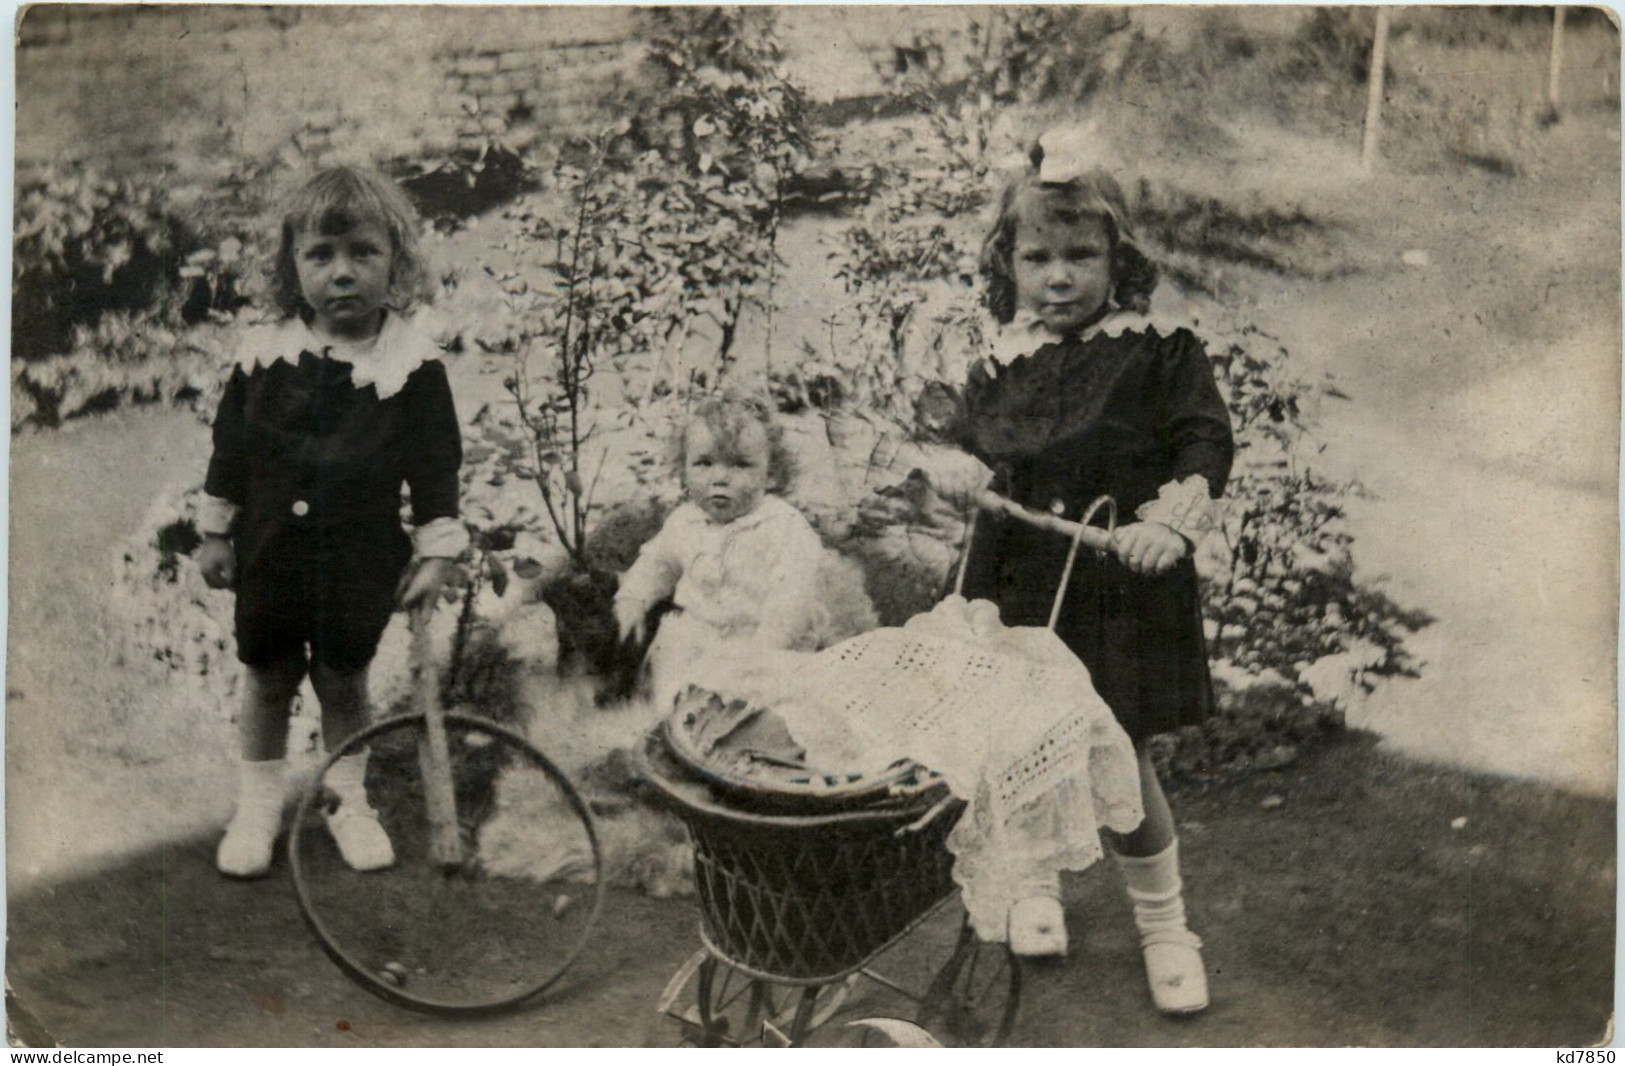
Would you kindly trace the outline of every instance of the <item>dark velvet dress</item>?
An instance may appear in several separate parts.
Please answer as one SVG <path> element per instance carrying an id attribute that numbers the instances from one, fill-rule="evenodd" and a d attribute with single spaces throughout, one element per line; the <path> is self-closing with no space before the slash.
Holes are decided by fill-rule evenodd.
<path id="1" fill-rule="evenodd" d="M 402 484 L 410 487 L 414 526 L 457 515 L 461 437 L 445 369 L 437 360 L 423 361 L 398 390 L 382 400 L 374 386 L 356 387 L 349 363 L 305 350 L 294 360 L 233 370 L 213 426 L 214 450 L 205 484 L 205 492 L 239 505 L 233 531 L 237 578 L 236 629 L 239 659 L 250 666 L 269 666 L 309 647 L 312 658 L 339 669 L 356 670 L 368 664 L 394 609 L 396 585 L 413 552 L 401 522 Z"/>
<path id="2" fill-rule="evenodd" d="M 1229 416 L 1201 341 L 1184 329 L 1165 337 L 1149 330 L 1047 344 L 1003 367 L 979 364 L 968 377 L 955 434 L 959 443 L 995 471 L 994 490 L 1032 509 L 1078 519 L 1096 497 L 1110 494 L 1117 502 L 1120 525 L 1135 521 L 1135 509 L 1158 497 L 1161 486 L 1202 474 L 1215 498 L 1224 491 L 1234 452 Z M 1135 741 L 1203 721 L 1213 704 L 1195 568 L 1188 556 L 1163 576 L 1138 576 L 1117 560 L 1085 549 L 1079 553 L 1056 632 L 1089 669 L 1094 686 Z M 1046 626 L 1069 546 L 1065 537 L 984 512 L 966 566 L 965 596 L 995 601 L 1007 625 Z"/>

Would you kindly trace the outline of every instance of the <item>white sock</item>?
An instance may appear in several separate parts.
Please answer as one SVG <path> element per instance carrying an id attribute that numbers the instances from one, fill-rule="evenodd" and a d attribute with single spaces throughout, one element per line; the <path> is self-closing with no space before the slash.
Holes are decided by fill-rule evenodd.
<path id="1" fill-rule="evenodd" d="M 1203 942 L 1187 926 L 1178 861 L 1177 841 L 1159 854 L 1146 857 L 1117 856 L 1117 862 L 1124 873 L 1141 942 L 1149 991 L 1157 1009 L 1170 1015 L 1187 1015 L 1206 1009 L 1210 1000 L 1200 950 Z"/>
<path id="2" fill-rule="evenodd" d="M 238 813 L 276 811 L 279 820 L 284 796 L 284 784 L 286 765 L 286 759 L 251 761 L 245 759 L 238 762 Z"/>
<path id="3" fill-rule="evenodd" d="M 325 775 L 324 782 L 337 796 L 341 802 L 340 810 L 347 808 L 352 812 L 370 808 L 365 787 L 365 775 L 370 752 L 364 751 L 342 757 L 334 762 Z"/>
<path id="4" fill-rule="evenodd" d="M 217 850 L 216 865 L 221 872 L 233 877 L 254 877 L 266 873 L 270 868 L 276 835 L 280 829 L 284 788 L 285 759 L 257 761 L 240 760 L 237 806 Z"/>
<path id="5" fill-rule="evenodd" d="M 1176 839 L 1163 851 L 1155 855 L 1143 857 L 1116 855 L 1116 861 L 1124 874 L 1137 928 L 1141 934 L 1142 946 L 1160 942 L 1193 942 L 1194 936 L 1187 927 L 1178 859 L 1178 843 Z"/>

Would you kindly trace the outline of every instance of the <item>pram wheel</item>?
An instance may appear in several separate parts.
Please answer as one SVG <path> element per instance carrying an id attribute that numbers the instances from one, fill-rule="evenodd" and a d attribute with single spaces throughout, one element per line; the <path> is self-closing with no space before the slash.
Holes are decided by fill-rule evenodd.
<path id="1" fill-rule="evenodd" d="M 915 1022 L 948 1047 L 1004 1047 L 1017 1020 L 1022 982 L 1021 960 L 1006 945 L 980 942 L 966 919 L 962 924 L 954 952 L 933 979 L 923 999 Z"/>
<path id="2" fill-rule="evenodd" d="M 669 981 L 657 1009 L 680 1024 L 682 1045 L 694 1047 L 733 1047 L 800 1046 L 810 1034 L 830 1019 L 845 1003 L 858 976 L 854 975 L 820 985 L 793 985 L 752 977 L 702 947 L 691 956 Z"/>
<path id="3" fill-rule="evenodd" d="M 880 1027 L 860 1023 L 875 1019 L 910 1021 L 935 1041 L 947 1047 L 993 1047 L 1005 1045 L 1016 1023 L 1022 984 L 1020 961 L 1004 945 L 980 942 L 963 918 L 949 958 L 935 969 L 925 960 L 942 957 L 931 949 L 950 933 L 937 922 L 938 934 L 906 940 L 851 975 L 815 986 L 753 976 L 703 948 L 691 956 L 669 982 L 657 1008 L 679 1024 L 681 1045 L 697 1047 L 780 1046 L 864 1046 L 888 1042 Z"/>
<path id="4" fill-rule="evenodd" d="M 920 931 L 866 964 L 861 973 L 865 980 L 843 1016 L 853 1020 L 874 1019 L 913 1023 L 931 1040 L 944 1047 L 997 1047 L 1006 1045 L 1017 1021 L 1023 974 L 1019 959 L 1002 943 L 986 943 L 977 938 L 966 916 L 960 911 L 956 930 L 947 924 L 954 912 L 946 908 L 923 924 Z M 895 1034 L 880 1026 L 859 1026 L 855 1028 L 863 1044 L 888 1046 Z M 940 951 L 944 941 L 952 945 L 944 962 Z"/>
<path id="5" fill-rule="evenodd" d="M 564 774 L 519 734 L 482 718 L 443 714 L 444 770 L 426 756 L 431 728 L 424 714 L 401 715 L 376 723 L 341 744 L 304 795 L 288 842 L 290 865 L 302 913 L 326 954 L 345 974 L 369 992 L 400 1007 L 435 1014 L 477 1016 L 514 1008 L 554 985 L 583 952 L 606 894 L 599 842 L 589 809 Z M 335 808 L 335 796 L 323 783 L 338 758 L 367 751 L 366 793 L 394 850 L 395 862 L 387 868 L 358 873 L 343 862 L 322 816 Z M 450 862 L 430 811 L 437 782 L 451 814 Z"/>

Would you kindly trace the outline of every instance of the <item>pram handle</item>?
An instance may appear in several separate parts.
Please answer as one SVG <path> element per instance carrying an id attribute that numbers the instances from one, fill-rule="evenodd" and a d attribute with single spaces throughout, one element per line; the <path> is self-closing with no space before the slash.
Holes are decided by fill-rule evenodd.
<path id="1" fill-rule="evenodd" d="M 1109 496 L 1102 496 L 1093 501 L 1078 522 L 1034 511 L 989 490 L 983 490 L 976 500 L 977 510 L 973 511 L 967 525 L 954 590 L 955 596 L 962 596 L 969 554 L 975 532 L 977 516 L 981 510 L 998 511 L 1034 526 L 1068 536 L 1072 541 L 1048 621 L 1048 628 L 1053 631 L 1058 620 L 1079 547 L 1084 544 L 1101 551 L 1109 550 L 1113 542 L 1117 520 L 1116 500 Z M 1108 525 L 1104 530 L 1089 524 L 1103 506 L 1108 511 Z"/>
<path id="2" fill-rule="evenodd" d="M 1093 502 L 1080 523 L 1032 510 L 989 490 L 985 490 L 977 497 L 978 510 L 998 511 L 1034 526 L 1061 534 L 1098 550 L 1107 550 L 1111 548 L 1116 522 L 1116 504 L 1110 496 L 1102 496 Z M 1104 529 L 1087 524 L 1103 505 L 1109 509 L 1109 527 Z"/>

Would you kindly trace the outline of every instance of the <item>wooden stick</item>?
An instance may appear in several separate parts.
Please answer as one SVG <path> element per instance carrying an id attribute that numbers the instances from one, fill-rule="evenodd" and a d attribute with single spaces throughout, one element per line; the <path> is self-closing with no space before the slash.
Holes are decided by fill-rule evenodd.
<path id="1" fill-rule="evenodd" d="M 428 850 L 430 861 L 444 868 L 455 868 L 463 863 L 463 851 L 458 822 L 448 743 L 439 691 L 439 671 L 434 661 L 428 627 L 429 609 L 412 610 L 410 615 L 413 666 L 416 674 L 415 702 L 424 719 L 424 733 L 419 744 L 419 762 L 423 780 L 429 833 Z"/>
<path id="2" fill-rule="evenodd" d="M 1368 97 L 1362 147 L 1362 168 L 1368 172 L 1373 169 L 1376 159 L 1380 130 L 1386 59 L 1386 43 L 1389 27 L 1389 8 L 1379 5 L 1376 9 L 1376 25 L 1368 81 Z"/>

